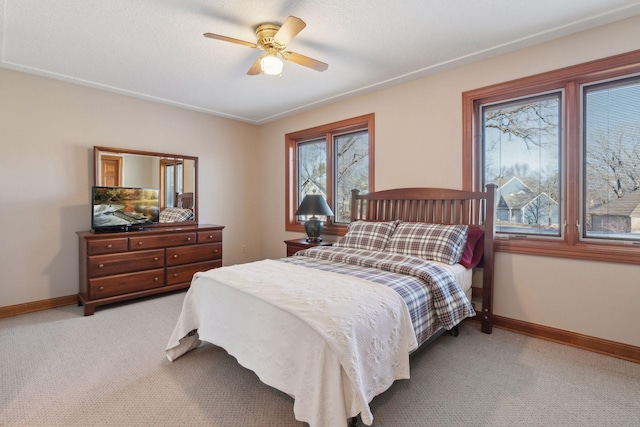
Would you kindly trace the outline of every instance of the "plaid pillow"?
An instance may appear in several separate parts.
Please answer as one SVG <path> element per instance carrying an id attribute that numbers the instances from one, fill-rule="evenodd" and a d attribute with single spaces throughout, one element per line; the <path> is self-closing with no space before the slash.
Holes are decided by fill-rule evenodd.
<path id="1" fill-rule="evenodd" d="M 190 209 L 176 208 L 171 207 L 163 210 L 160 214 L 159 222 L 166 223 L 179 222 L 193 219 L 193 213 Z"/>
<path id="2" fill-rule="evenodd" d="M 397 221 L 387 222 L 377 222 L 355 221 L 349 224 L 346 235 L 332 246 L 379 251 L 384 250 L 386 245 L 396 226 Z"/>
<path id="3" fill-rule="evenodd" d="M 449 225 L 422 223 L 411 223 L 406 222 L 398 224 L 386 247 L 386 250 L 392 252 L 419 257 L 423 259 L 437 261 L 452 265 L 460 261 L 465 245 L 467 239 L 468 229 L 468 225 Z"/>

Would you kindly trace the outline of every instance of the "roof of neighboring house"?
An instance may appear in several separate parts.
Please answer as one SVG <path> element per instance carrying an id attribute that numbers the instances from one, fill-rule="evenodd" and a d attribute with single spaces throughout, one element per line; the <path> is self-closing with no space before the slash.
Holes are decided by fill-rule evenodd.
<path id="1" fill-rule="evenodd" d="M 507 206 L 512 209 L 521 209 L 528 204 L 534 199 L 536 198 L 536 195 L 531 192 L 520 192 L 514 194 L 502 195 L 502 198 Z"/>
<path id="2" fill-rule="evenodd" d="M 545 192 L 536 193 L 520 179 L 516 176 L 509 178 L 501 178 L 494 181 L 497 184 L 501 184 L 497 190 L 498 200 L 503 201 L 506 206 L 511 209 L 522 209 L 535 200 L 540 197 L 544 197 L 556 205 L 558 203 Z M 505 194 L 506 190 L 510 193 Z M 502 202 L 497 205 L 500 206 Z"/>
<path id="3" fill-rule="evenodd" d="M 311 186 L 319 191 L 320 194 L 325 195 L 326 195 L 326 188 L 315 180 L 309 178 L 305 180 L 301 186 L 302 190 L 303 189 L 308 186 Z"/>
<path id="4" fill-rule="evenodd" d="M 512 209 L 522 209 L 528 205 L 532 203 L 537 199 L 544 198 L 554 204 L 557 204 L 557 202 L 545 193 L 536 194 L 532 192 L 521 192 L 519 193 L 502 196 L 502 198 L 507 206 Z"/>
<path id="5" fill-rule="evenodd" d="M 626 193 L 622 197 L 611 200 L 609 203 L 590 210 L 589 213 L 593 215 L 629 216 L 640 216 L 640 190 Z"/>
<path id="6" fill-rule="evenodd" d="M 498 178 L 492 182 L 498 186 L 497 193 L 501 195 L 501 192 L 508 191 L 511 193 L 518 191 L 528 191 L 532 192 L 531 188 L 524 183 L 520 178 L 513 176 L 509 178 L 506 177 Z"/>
<path id="7" fill-rule="evenodd" d="M 497 192 L 498 198 L 502 200 L 510 209 L 521 209 L 537 197 L 536 195 L 523 181 L 516 177 L 509 178 L 503 178 L 497 179 L 495 183 L 499 185 Z"/>

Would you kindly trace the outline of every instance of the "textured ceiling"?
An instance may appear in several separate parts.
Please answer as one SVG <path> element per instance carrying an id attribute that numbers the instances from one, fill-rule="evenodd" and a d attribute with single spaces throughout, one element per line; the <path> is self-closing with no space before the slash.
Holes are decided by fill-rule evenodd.
<path id="1" fill-rule="evenodd" d="M 208 0 L 0 0 L 0 66 L 126 94 L 256 124 L 261 124 L 307 109 L 463 64 L 640 14 L 640 1 L 618 0 L 321 0 Z M 288 44 L 287 49 L 329 63 L 328 71 L 319 72 L 285 61 L 282 77 L 246 75 L 247 71 L 262 51 L 203 37 L 203 33 L 211 32 L 255 43 L 254 29 L 261 23 L 281 24 L 290 14 L 306 21 L 306 28 Z"/>

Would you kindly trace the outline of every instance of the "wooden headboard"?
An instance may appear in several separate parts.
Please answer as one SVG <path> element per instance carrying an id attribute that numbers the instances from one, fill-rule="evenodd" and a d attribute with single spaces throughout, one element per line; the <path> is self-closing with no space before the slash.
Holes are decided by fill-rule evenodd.
<path id="1" fill-rule="evenodd" d="M 187 193 L 181 193 L 177 194 L 177 207 L 188 209 L 192 209 L 193 207 L 194 194 L 193 192 L 189 192 Z"/>
<path id="2" fill-rule="evenodd" d="M 483 268 L 483 279 L 482 288 L 473 287 L 473 298 L 481 298 L 482 306 L 479 312 L 482 332 L 492 333 L 492 307 L 494 264 L 495 184 L 488 184 L 485 192 L 477 192 L 436 188 L 405 188 L 379 191 L 360 195 L 358 190 L 352 190 L 351 221 L 361 220 L 372 221 L 386 221 L 399 220 L 407 222 L 421 222 L 445 224 L 463 224 L 484 230 L 484 256 L 479 268 Z"/>

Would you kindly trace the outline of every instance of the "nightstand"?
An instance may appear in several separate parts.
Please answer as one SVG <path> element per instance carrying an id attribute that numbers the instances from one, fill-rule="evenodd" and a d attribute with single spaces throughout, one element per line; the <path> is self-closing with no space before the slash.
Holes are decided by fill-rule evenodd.
<path id="1" fill-rule="evenodd" d="M 304 238 L 298 239 L 286 240 L 285 243 L 287 246 L 287 256 L 291 256 L 297 252 L 301 250 L 306 249 L 317 246 L 331 246 L 335 241 L 334 239 L 313 242 L 309 242 Z"/>

